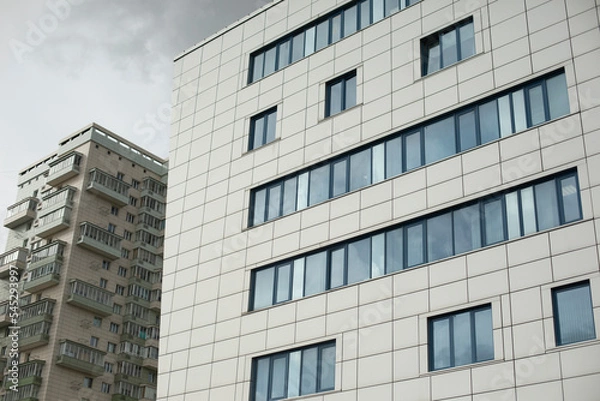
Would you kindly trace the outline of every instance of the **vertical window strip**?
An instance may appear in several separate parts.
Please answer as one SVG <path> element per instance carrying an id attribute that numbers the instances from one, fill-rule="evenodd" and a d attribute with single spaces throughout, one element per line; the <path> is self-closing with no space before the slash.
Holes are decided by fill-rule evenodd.
<path id="1" fill-rule="evenodd" d="M 396 134 L 368 146 L 353 151 L 299 173 L 252 190 L 251 198 L 252 202 L 249 225 L 253 226 L 327 200 L 345 193 L 371 185 L 381 180 L 378 174 L 383 170 L 384 178 L 387 179 L 495 140 L 516 133 L 518 129 L 530 128 L 536 120 L 532 118 L 531 100 L 529 96 L 530 89 L 540 87 L 545 97 L 538 108 L 543 109 L 545 122 L 563 116 L 569 112 L 567 89 L 565 75 L 562 70 L 505 92 L 472 105 L 468 105 L 454 112 Z M 269 199 L 265 193 L 265 188 L 275 185 L 283 186 L 284 180 L 293 180 L 302 177 L 302 186 L 281 188 L 281 196 L 285 199 L 291 197 L 286 193 L 291 190 L 297 191 L 298 203 L 292 207 L 288 201 L 286 209 L 273 209 L 271 216 L 267 215 L 269 208 Z M 359 178 L 352 174 L 352 160 L 368 150 L 374 155 L 369 157 L 369 166 L 363 166 L 379 173 Z M 312 178 L 308 180 L 308 175 L 323 173 L 326 168 L 332 170 L 330 175 L 326 175 L 317 180 Z M 344 175 L 341 166 L 336 165 L 342 162 L 348 163 L 348 173 Z M 320 191 L 310 196 L 310 200 L 304 196 L 313 191 Z M 386 152 L 381 152 L 377 147 L 383 145 Z"/>
<path id="2" fill-rule="evenodd" d="M 254 310 L 348 285 L 474 250 L 582 219 L 580 196 L 576 171 L 570 171 L 517 188 L 449 209 L 366 236 L 330 246 L 326 249 L 267 267 L 254 270 L 252 274 L 250 310 Z"/>
<path id="3" fill-rule="evenodd" d="M 449 66 L 469 57 L 475 54 L 474 28 L 473 19 L 474 18 L 470 17 L 455 24 L 451 27 L 437 32 L 422 39 L 421 43 L 422 75 L 425 76 Z"/>
<path id="4" fill-rule="evenodd" d="M 252 150 L 269 143 L 275 140 L 276 134 L 277 107 L 274 107 L 251 118 L 250 124 L 249 149 Z"/>
<path id="5" fill-rule="evenodd" d="M 590 285 L 589 280 L 577 283 L 568 285 L 552 289 L 552 296 L 554 320 L 556 344 L 558 346 L 570 344 L 578 342 L 592 340 L 596 338 L 595 324 L 594 319 Z"/>
<path id="6" fill-rule="evenodd" d="M 256 401 L 270 401 L 299 396 L 318 393 L 334 389 L 335 381 L 335 342 L 327 342 L 307 347 L 260 357 L 253 360 L 252 367 L 251 400 Z"/>
<path id="7" fill-rule="evenodd" d="M 415 4 L 421 0 L 385 0 L 385 10 L 384 6 L 384 0 L 360 0 L 333 11 L 323 18 L 309 24 L 299 30 L 268 45 L 251 55 L 250 60 L 249 76 L 248 83 L 252 83 L 285 67 L 309 55 L 377 22 L 382 19 L 402 10 L 411 5 Z"/>

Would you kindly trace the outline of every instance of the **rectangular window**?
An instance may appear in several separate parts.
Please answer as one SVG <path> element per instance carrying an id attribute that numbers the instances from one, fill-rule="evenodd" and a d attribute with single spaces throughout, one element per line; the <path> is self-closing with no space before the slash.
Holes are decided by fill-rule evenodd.
<path id="1" fill-rule="evenodd" d="M 326 88 L 326 107 L 325 116 L 331 116 L 356 105 L 356 88 L 357 84 L 356 77 L 356 71 L 352 71 L 327 83 Z"/>
<path id="2" fill-rule="evenodd" d="M 118 275 L 122 277 L 126 277 L 127 275 L 127 269 L 125 267 L 121 266 L 119 266 L 117 273 Z"/>
<path id="3" fill-rule="evenodd" d="M 108 362 L 104 362 L 104 371 L 108 373 L 113 373 L 114 368 L 114 364 Z"/>
<path id="4" fill-rule="evenodd" d="M 119 210 L 119 208 L 115 206 L 111 206 L 111 214 L 115 216 L 118 216 Z"/>
<path id="5" fill-rule="evenodd" d="M 116 344 L 114 343 L 108 342 L 107 345 L 107 352 L 111 353 L 115 353 L 116 349 Z"/>
<path id="6" fill-rule="evenodd" d="M 118 333 L 119 331 L 119 325 L 115 323 L 111 322 L 109 328 L 110 332 L 114 333 Z"/>
<path id="7" fill-rule="evenodd" d="M 93 382 L 93 378 L 88 377 L 84 377 L 83 383 L 83 387 L 86 388 L 92 388 Z"/>
<path id="8" fill-rule="evenodd" d="M 389 273 L 471 251 L 490 245 L 582 219 L 577 172 L 572 170 L 513 189 L 498 193 L 406 222 L 371 234 L 349 240 L 270 266 L 252 270 L 250 310 L 258 309 L 380 276 Z"/>
<path id="9" fill-rule="evenodd" d="M 108 223 L 107 231 L 111 233 L 115 233 L 116 227 L 114 224 L 110 223 Z"/>
<path id="10" fill-rule="evenodd" d="M 565 345 L 583 341 L 592 340 L 596 338 L 595 326 L 593 312 L 593 307 L 589 281 L 577 283 L 556 288 L 552 290 L 552 294 L 555 334 L 557 346 Z"/>
<path id="11" fill-rule="evenodd" d="M 97 327 L 101 327 L 102 321 L 103 320 L 99 317 L 94 317 L 93 320 L 93 326 Z"/>
<path id="12" fill-rule="evenodd" d="M 432 371 L 494 359 L 492 316 L 491 304 L 485 306 L 464 310 L 428 319 L 429 341 L 429 370 Z"/>
<path id="13" fill-rule="evenodd" d="M 100 278 L 99 285 L 100 288 L 104 288 L 104 290 L 107 286 L 107 282 L 108 283 L 106 279 L 102 278 Z"/>
<path id="14" fill-rule="evenodd" d="M 111 393 L 110 392 L 110 384 L 103 382 L 101 384 L 101 392 L 107 394 Z"/>
<path id="15" fill-rule="evenodd" d="M 318 393 L 334 389 L 335 379 L 335 341 L 260 357 L 253 360 L 252 366 L 251 401 L 270 401 Z"/>
<path id="16" fill-rule="evenodd" d="M 118 295 L 123 295 L 124 293 L 124 287 L 120 285 L 116 284 L 115 289 L 115 293 Z"/>
<path id="17" fill-rule="evenodd" d="M 102 263 L 102 269 L 107 270 L 111 269 L 110 268 L 110 262 L 105 260 L 103 260 Z"/>
<path id="18" fill-rule="evenodd" d="M 276 132 L 277 108 L 275 107 L 251 118 L 250 127 L 250 131 L 249 150 L 255 149 L 271 142 L 275 140 Z"/>
<path id="19" fill-rule="evenodd" d="M 99 343 L 99 338 L 94 336 L 91 336 L 90 341 L 90 346 L 95 347 L 97 347 Z"/>
<path id="20" fill-rule="evenodd" d="M 422 75 L 424 76 L 439 70 L 471 56 L 475 54 L 475 48 L 473 18 L 471 17 L 448 28 L 428 36 L 421 40 Z"/>

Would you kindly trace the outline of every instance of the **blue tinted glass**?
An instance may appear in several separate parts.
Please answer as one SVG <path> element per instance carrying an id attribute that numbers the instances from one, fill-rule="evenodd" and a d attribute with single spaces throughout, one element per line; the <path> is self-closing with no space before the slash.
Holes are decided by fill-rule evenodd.
<path id="1" fill-rule="evenodd" d="M 536 125 L 546 121 L 545 114 L 544 101 L 542 89 L 541 84 L 532 88 L 528 90 L 529 96 L 530 107 L 531 113 L 531 125 Z"/>
<path id="2" fill-rule="evenodd" d="M 506 205 L 507 221 L 508 239 L 516 238 L 521 236 L 521 222 L 519 212 L 518 192 L 513 192 L 505 195 L 505 199 Z"/>
<path id="3" fill-rule="evenodd" d="M 465 59 L 475 54 L 474 28 L 472 21 L 470 23 L 463 25 L 459 28 L 460 41 L 460 45 L 461 59 Z"/>
<path id="4" fill-rule="evenodd" d="M 305 31 L 305 42 L 304 55 L 307 56 L 315 52 L 315 27 L 313 26 Z"/>
<path id="5" fill-rule="evenodd" d="M 384 0 L 372 0 L 373 5 L 373 9 L 372 13 L 373 17 L 373 23 L 374 23 L 384 18 Z"/>
<path id="6" fill-rule="evenodd" d="M 285 41 L 279 44 L 278 49 L 278 69 L 284 68 L 286 66 L 290 63 L 290 45 L 291 41 L 290 39 L 286 39 Z"/>
<path id="7" fill-rule="evenodd" d="M 407 237 L 407 267 L 411 267 L 420 264 L 424 263 L 424 258 L 423 233 L 423 228 L 422 224 L 418 224 L 413 226 L 407 227 L 406 233 Z"/>
<path id="8" fill-rule="evenodd" d="M 328 95 L 327 99 L 328 103 L 328 111 L 327 116 L 333 115 L 338 113 L 342 111 L 342 94 L 343 84 L 342 80 L 328 86 Z"/>
<path id="9" fill-rule="evenodd" d="M 254 225 L 259 224 L 265 221 L 265 211 L 266 193 L 266 189 L 263 189 L 256 192 L 255 191 L 254 198 L 253 223 Z"/>
<path id="10" fill-rule="evenodd" d="M 335 288 L 341 286 L 345 284 L 344 278 L 345 256 L 345 248 L 342 248 L 331 251 L 331 268 L 330 287 Z"/>
<path id="11" fill-rule="evenodd" d="M 291 62 L 295 62 L 304 57 L 304 32 L 300 32 L 299 34 L 295 35 L 292 39 L 292 57 Z"/>
<path id="12" fill-rule="evenodd" d="M 433 334 L 432 345 L 432 354 L 431 358 L 433 363 L 433 370 L 451 367 L 451 356 L 450 333 L 450 327 L 449 318 L 441 318 L 432 321 L 432 326 L 431 330 Z"/>
<path id="13" fill-rule="evenodd" d="M 474 362 L 474 358 L 472 354 L 471 331 L 472 330 L 471 323 L 470 312 L 462 312 L 464 313 L 459 313 L 453 316 L 454 360 L 454 366 L 460 366 Z"/>
<path id="14" fill-rule="evenodd" d="M 310 348 L 302 351 L 302 364 L 301 395 L 316 393 L 317 389 L 318 355 L 317 348 Z"/>
<path id="15" fill-rule="evenodd" d="M 264 117 L 261 117 L 253 119 L 253 144 L 251 149 L 256 149 L 264 144 L 265 121 Z"/>
<path id="16" fill-rule="evenodd" d="M 443 120 L 436 122 L 425 127 L 425 163 L 431 163 L 454 154 L 456 153 L 454 121 L 454 117 L 450 117 Z"/>
<path id="17" fill-rule="evenodd" d="M 276 123 L 277 115 L 276 111 L 273 111 L 265 116 L 266 122 L 265 143 L 267 143 L 271 142 L 275 139 L 276 133 Z"/>
<path id="18" fill-rule="evenodd" d="M 405 149 L 406 171 L 413 169 L 422 165 L 421 154 L 421 133 L 417 131 L 417 132 L 409 134 L 404 136 L 405 140 Z"/>
<path id="19" fill-rule="evenodd" d="M 304 292 L 304 288 L 305 258 L 300 258 L 293 261 L 293 288 L 292 299 L 297 299 L 303 297 Z"/>
<path id="20" fill-rule="evenodd" d="M 484 204 L 485 227 L 486 241 L 486 245 L 496 243 L 504 240 L 504 223 L 502 207 L 502 202 L 499 198 L 498 200 L 491 201 Z"/>
<path id="21" fill-rule="evenodd" d="M 277 282 L 276 301 L 277 303 L 286 301 L 290 299 L 291 293 L 290 281 L 291 277 L 291 264 L 286 264 L 281 266 L 277 270 Z"/>
<path id="22" fill-rule="evenodd" d="M 367 186 L 371 184 L 371 149 L 366 149 L 350 156 L 350 191 Z"/>
<path id="23" fill-rule="evenodd" d="M 451 213 L 447 213 L 442 215 L 430 218 L 427 221 L 427 239 L 428 261 L 433 261 L 453 255 L 452 221 Z"/>
<path id="24" fill-rule="evenodd" d="M 321 351 L 320 366 L 320 374 L 321 372 L 320 380 L 319 391 L 330 390 L 334 388 L 335 382 L 335 346 L 324 347 Z"/>
<path id="25" fill-rule="evenodd" d="M 491 307 L 489 307 L 484 309 L 475 311 L 474 314 L 475 348 L 476 354 L 473 362 L 477 362 L 494 359 L 493 333 L 492 314 Z"/>
<path id="26" fill-rule="evenodd" d="M 498 99 L 498 106 L 500 126 L 500 132 L 502 137 L 508 136 L 513 133 L 512 126 L 512 121 L 510 105 L 509 95 L 505 95 Z"/>
<path id="27" fill-rule="evenodd" d="M 561 192 L 563 207 L 564 222 L 566 223 L 574 221 L 581 219 L 581 214 L 580 205 L 577 182 L 575 177 L 569 177 L 561 180 Z"/>
<path id="28" fill-rule="evenodd" d="M 476 124 L 475 119 L 475 115 L 474 111 L 471 111 L 460 115 L 458 119 L 459 126 L 460 140 L 460 149 L 463 151 L 477 146 Z"/>
<path id="29" fill-rule="evenodd" d="M 337 196 L 347 192 L 346 183 L 347 185 L 347 164 L 346 159 L 340 161 L 333 164 L 333 192 L 332 196 Z"/>
<path id="30" fill-rule="evenodd" d="M 386 16 L 388 16 L 400 10 L 399 4 L 399 1 L 405 1 L 403 0 L 385 0 L 385 10 Z"/>
<path id="31" fill-rule="evenodd" d="M 402 137 L 396 137 L 396 138 L 386 141 L 386 154 L 385 158 L 386 162 L 386 178 L 389 178 L 398 175 L 402 173 Z"/>
<path id="32" fill-rule="evenodd" d="M 297 351 L 290 353 L 289 358 L 288 390 L 287 397 L 294 397 L 300 395 L 300 389 L 301 367 L 301 351 Z"/>
<path id="33" fill-rule="evenodd" d="M 280 357 L 273 358 L 272 365 L 272 371 L 271 394 L 271 399 L 275 399 L 282 398 L 287 396 L 285 389 L 286 384 L 287 360 L 286 356 L 282 356 Z"/>
<path id="34" fill-rule="evenodd" d="M 267 357 L 257 360 L 256 365 L 255 389 L 254 398 L 255 401 L 267 401 L 269 396 L 269 372 L 270 358 Z"/>
<path id="35" fill-rule="evenodd" d="M 369 25 L 370 25 L 371 21 L 370 12 L 370 4 L 369 0 L 364 0 L 359 3 L 360 9 L 360 29 L 362 29 Z"/>
<path id="36" fill-rule="evenodd" d="M 330 42 L 333 43 L 337 42 L 342 36 L 342 30 L 341 21 L 342 17 L 340 13 L 331 19 L 331 38 Z"/>
<path id="37" fill-rule="evenodd" d="M 329 44 L 329 20 L 325 20 L 316 26 L 316 50 L 320 50 Z"/>
<path id="38" fill-rule="evenodd" d="M 371 257 L 371 278 L 378 277 L 385 274 L 385 234 L 379 234 L 371 237 Z"/>
<path id="39" fill-rule="evenodd" d="M 345 96 L 344 109 L 350 108 L 356 105 L 356 76 L 348 77 L 345 82 Z"/>
<path id="40" fill-rule="evenodd" d="M 371 257 L 370 238 L 369 238 L 348 244 L 348 284 L 365 280 L 370 277 Z"/>
<path id="41" fill-rule="evenodd" d="M 551 119 L 557 118 L 570 113 L 569 102 L 565 74 L 563 73 L 551 78 L 546 81 L 547 87 L 547 93 L 549 104 L 549 111 Z"/>
<path id="42" fill-rule="evenodd" d="M 557 345 L 563 345 L 583 341 L 591 340 L 596 338 L 590 287 L 588 281 L 571 286 L 559 288 L 553 291 L 554 297 L 554 316 L 556 337 Z"/>
<path id="43" fill-rule="evenodd" d="M 259 79 L 263 77 L 264 59 L 264 52 L 262 52 L 254 56 L 253 61 L 253 68 L 252 81 L 258 80 Z"/>
<path id="44" fill-rule="evenodd" d="M 264 71 L 265 76 L 270 74 L 274 72 L 276 68 L 276 60 L 277 50 L 275 46 L 265 52 Z"/>
<path id="45" fill-rule="evenodd" d="M 270 220 L 280 216 L 281 198 L 281 185 L 276 185 L 276 186 L 269 188 L 268 213 L 267 219 Z"/>
<path id="46" fill-rule="evenodd" d="M 296 177 L 291 177 L 293 178 L 287 179 L 284 183 L 284 189 L 283 210 L 282 215 L 286 215 L 295 211 L 295 207 L 297 195 L 296 188 Z"/>
<path id="47" fill-rule="evenodd" d="M 348 36 L 357 31 L 357 5 L 353 5 L 344 11 L 344 30 L 343 35 Z"/>
<path id="48" fill-rule="evenodd" d="M 497 108 L 496 99 L 489 102 L 481 105 L 478 110 L 479 112 L 479 118 L 481 137 L 481 143 L 484 144 L 499 138 L 498 112 Z"/>
<path id="49" fill-rule="evenodd" d="M 440 47 L 439 41 L 436 40 L 427 44 L 425 48 L 425 56 L 424 60 L 425 64 L 425 68 L 424 75 L 432 73 L 440 69 L 441 60 Z"/>
<path id="50" fill-rule="evenodd" d="M 260 270 L 255 273 L 253 309 L 257 309 L 272 305 L 273 303 L 274 272 L 274 268 L 270 268 L 266 269 Z"/>
<path id="51" fill-rule="evenodd" d="M 455 253 L 458 254 L 472 250 L 481 247 L 481 240 L 480 219 L 479 204 L 474 204 L 476 205 L 467 206 L 453 212 L 454 222 L 454 235 Z"/>
<path id="52" fill-rule="evenodd" d="M 524 93 L 523 89 L 521 89 L 512 93 L 512 101 L 514 120 L 515 132 L 519 132 L 527 128 L 527 124 L 526 111 L 525 106 Z"/>
<path id="53" fill-rule="evenodd" d="M 542 230 L 554 227 L 559 225 L 559 214 L 555 181 L 550 181 L 535 185 L 535 192 L 536 214 L 538 225 L 538 229 Z"/>
<path id="54" fill-rule="evenodd" d="M 321 252 L 306 257 L 305 262 L 305 276 L 304 295 L 307 296 L 325 291 L 326 287 L 326 274 L 327 252 Z"/>
<path id="55" fill-rule="evenodd" d="M 305 172 L 298 176 L 297 203 L 297 210 L 300 210 L 308 206 L 308 179 L 309 173 Z"/>
<path id="56" fill-rule="evenodd" d="M 457 48 L 457 44 L 456 31 L 452 30 L 441 34 L 442 52 L 442 67 L 445 67 L 455 63 L 458 59 Z"/>
<path id="57" fill-rule="evenodd" d="M 381 181 L 385 179 L 385 147 L 384 143 L 381 143 L 372 147 L 372 183 L 374 184 Z"/>
<path id="58" fill-rule="evenodd" d="M 404 269 L 403 254 L 403 232 L 402 228 L 398 228 L 393 230 L 386 233 L 386 268 L 387 272 L 392 272 Z"/>
<path id="59" fill-rule="evenodd" d="M 521 205 L 523 225 L 523 236 L 537 231 L 537 221 L 536 217 L 533 191 L 533 187 L 528 187 L 520 190 L 521 201 Z"/>
<path id="60" fill-rule="evenodd" d="M 313 205 L 324 201 L 329 198 L 329 164 L 312 170 L 311 169 L 310 176 L 309 205 Z"/>

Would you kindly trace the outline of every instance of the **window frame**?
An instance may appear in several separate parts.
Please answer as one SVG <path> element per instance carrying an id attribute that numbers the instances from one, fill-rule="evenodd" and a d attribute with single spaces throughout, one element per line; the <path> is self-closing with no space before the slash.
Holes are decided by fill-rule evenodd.
<path id="1" fill-rule="evenodd" d="M 331 117 L 341 113 L 346 110 L 358 105 L 358 74 L 356 69 L 345 73 L 325 83 L 325 118 Z M 332 89 L 336 84 L 341 84 L 340 95 L 340 110 L 333 113 L 331 109 L 332 101 Z M 349 105 L 348 104 L 349 93 L 348 90 L 354 90 L 354 103 Z M 354 87 L 348 88 L 348 82 L 350 82 L 354 80 Z"/>
<path id="2" fill-rule="evenodd" d="M 550 288 L 550 293 L 552 308 L 552 318 L 554 329 L 553 334 L 554 332 L 555 343 L 556 347 L 562 347 L 577 344 L 581 342 L 592 341 L 597 339 L 596 320 L 594 314 L 594 306 L 592 290 L 592 280 L 586 278 L 585 280 L 573 282 Z M 590 312 L 592 329 L 591 335 L 587 338 L 564 342 L 561 333 L 560 317 L 557 293 L 571 290 L 580 289 L 583 288 L 587 288 L 589 297 L 589 301 L 591 308 Z"/>
<path id="3" fill-rule="evenodd" d="M 425 77 L 434 73 L 442 70 L 463 60 L 465 60 L 477 54 L 477 48 L 475 38 L 475 28 L 473 16 L 469 16 L 453 24 L 420 39 L 421 76 Z M 451 33 L 449 32 L 455 32 L 455 49 L 456 60 L 447 64 L 444 63 L 444 56 L 442 40 L 443 35 Z M 462 53 L 461 38 L 461 28 L 468 25 L 472 25 L 473 29 L 473 53 L 467 56 L 463 57 Z M 438 68 L 428 73 L 430 56 L 429 51 L 436 43 L 439 49 Z"/>
<path id="4" fill-rule="evenodd" d="M 247 150 L 250 151 L 260 148 L 270 143 L 274 142 L 277 138 L 277 130 L 278 120 L 277 118 L 278 106 L 274 106 L 253 116 L 250 118 L 249 137 Z M 263 127 L 261 135 L 262 139 L 259 144 L 255 146 L 256 136 L 256 124 L 259 120 L 263 120 Z M 273 124 L 276 125 L 272 128 L 274 133 L 273 138 L 269 140 L 268 135 L 270 126 L 269 124 L 270 118 L 274 113 L 274 119 Z"/>

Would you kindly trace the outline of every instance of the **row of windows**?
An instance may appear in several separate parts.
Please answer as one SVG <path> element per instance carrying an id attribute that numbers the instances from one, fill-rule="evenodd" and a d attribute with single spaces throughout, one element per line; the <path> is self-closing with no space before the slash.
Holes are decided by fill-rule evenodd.
<path id="1" fill-rule="evenodd" d="M 386 139 L 326 161 L 308 169 L 252 190 L 249 226 L 256 225 L 325 201 L 351 191 L 356 190 L 439 160 L 568 114 L 569 106 L 565 75 L 562 70 L 494 96 L 388 137 Z M 341 87 L 334 92 L 340 93 Z"/>
<path id="2" fill-rule="evenodd" d="M 268 401 L 321 392 L 334 389 L 335 381 L 335 342 L 329 342 L 307 347 L 254 358 L 252 368 L 252 401 Z M 492 308 L 490 304 L 479 306 L 428 318 L 428 371 L 434 371 L 495 359 L 494 350 Z M 592 301 L 589 280 L 552 289 L 552 300 L 556 346 L 566 345 L 595 339 L 596 335 Z"/>
<path id="3" fill-rule="evenodd" d="M 328 14 L 324 17 L 303 27 L 299 30 L 267 46 L 251 55 L 249 84 L 285 67 L 339 40 L 367 27 L 392 14 L 421 0 L 357 0 Z"/>
<path id="4" fill-rule="evenodd" d="M 257 309 L 329 290 L 430 262 L 578 220 L 582 217 L 576 172 L 572 171 L 512 190 L 490 196 L 386 229 L 371 235 L 336 244 L 325 249 L 267 267 L 253 270 L 251 284 L 251 310 Z"/>

